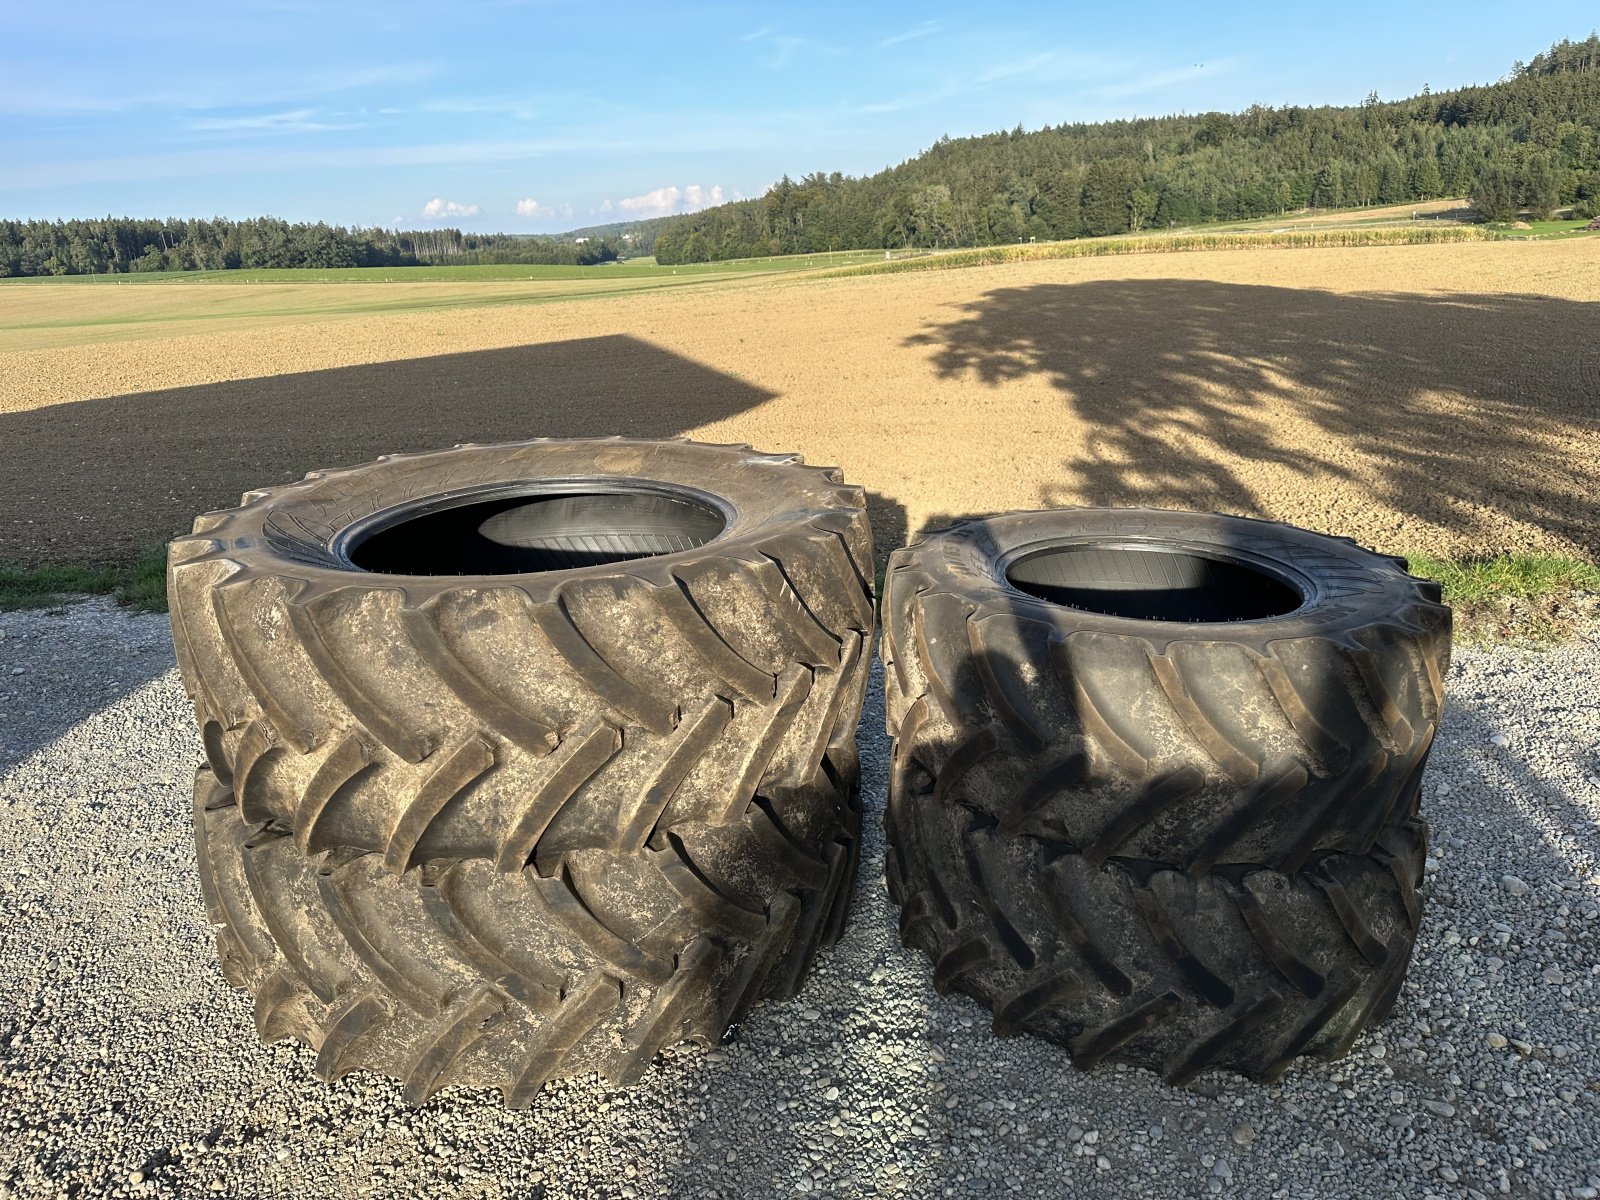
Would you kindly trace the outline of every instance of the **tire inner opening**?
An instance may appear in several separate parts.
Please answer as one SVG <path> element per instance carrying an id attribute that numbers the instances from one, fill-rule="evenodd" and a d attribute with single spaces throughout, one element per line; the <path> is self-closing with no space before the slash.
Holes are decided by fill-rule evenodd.
<path id="1" fill-rule="evenodd" d="M 598 487 L 572 492 L 504 496 L 425 511 L 379 527 L 347 549 L 348 560 L 362 570 L 397 575 L 470 575 L 519 574 L 580 568 L 677 552 L 701 546 L 718 536 L 727 525 L 723 515 L 709 505 L 684 496 L 651 491 Z"/>
<path id="2" fill-rule="evenodd" d="M 1159 546 L 1117 547 L 1081 545 L 1044 549 L 1017 560 L 1006 572 L 1007 581 L 1019 590 L 1055 604 L 1117 617 L 1175 622 L 1229 622 L 1261 619 L 1286 614 L 1300 607 L 1305 597 L 1285 580 L 1247 564 Z"/>

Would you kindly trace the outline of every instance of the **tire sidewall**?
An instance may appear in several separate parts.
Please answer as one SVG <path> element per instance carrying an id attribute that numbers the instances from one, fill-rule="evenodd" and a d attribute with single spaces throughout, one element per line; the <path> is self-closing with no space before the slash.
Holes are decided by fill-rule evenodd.
<path id="1" fill-rule="evenodd" d="M 924 592 L 958 592 L 985 608 L 1067 629 L 1137 635 L 1157 642 L 1181 638 L 1214 638 L 1249 644 L 1288 638 L 1337 636 L 1339 631 L 1392 621 L 1410 606 L 1431 601 L 1418 589 L 1426 585 L 1407 574 L 1400 560 L 1369 551 L 1348 540 L 1272 522 L 1234 516 L 1145 509 L 1084 509 L 1018 513 L 966 522 L 936 534 L 904 554 L 896 565 L 913 565 L 933 577 Z M 1008 582 L 1006 572 L 1014 564 L 1038 551 L 1083 545 L 1129 548 L 1160 548 L 1244 565 L 1286 582 L 1302 594 L 1302 604 L 1287 614 L 1226 622 L 1179 622 L 1130 618 L 1070 607 L 1032 595 Z"/>
<path id="2" fill-rule="evenodd" d="M 862 490 L 841 483 L 836 471 L 803 466 L 797 456 L 762 455 L 743 447 L 679 441 L 653 442 L 618 439 L 542 439 L 528 442 L 461 446 L 442 451 L 388 456 L 361 466 L 311 473 L 296 483 L 245 493 L 241 507 L 200 518 L 194 534 L 209 541 L 211 552 L 256 572 L 283 573 L 319 587 L 390 586 L 427 589 L 431 579 L 451 588 L 516 586 L 537 594 L 576 576 L 591 579 L 669 570 L 687 557 L 708 553 L 736 556 L 806 514 L 837 512 L 843 522 L 861 522 Z M 530 496 L 587 486 L 663 492 L 714 508 L 727 523 L 717 536 L 692 550 L 551 572 L 439 576 L 388 574 L 363 570 L 349 561 L 355 531 L 370 533 L 442 507 L 445 497 L 464 505 L 526 489 Z"/>

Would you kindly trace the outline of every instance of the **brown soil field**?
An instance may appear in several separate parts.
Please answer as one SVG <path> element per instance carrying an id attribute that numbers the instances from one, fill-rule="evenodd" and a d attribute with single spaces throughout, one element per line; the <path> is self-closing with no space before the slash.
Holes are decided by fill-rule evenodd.
<path id="1" fill-rule="evenodd" d="M 1600 241 L 1258 251 L 1064 260 L 867 278 L 766 280 L 589 300 L 364 316 L 243 317 L 98 343 L 0 352 L 0 562 L 118 561 L 185 528 L 195 513 L 235 502 L 240 491 L 389 452 L 544 435 L 683 435 L 802 452 L 809 461 L 837 463 L 874 493 L 875 523 L 887 550 L 913 530 L 958 514 L 1075 503 L 1158 505 L 1263 515 L 1354 537 L 1385 550 L 1453 556 L 1502 551 L 1548 551 L 1600 558 Z M 116 289 L 46 285 L 26 289 L 42 320 Z"/>

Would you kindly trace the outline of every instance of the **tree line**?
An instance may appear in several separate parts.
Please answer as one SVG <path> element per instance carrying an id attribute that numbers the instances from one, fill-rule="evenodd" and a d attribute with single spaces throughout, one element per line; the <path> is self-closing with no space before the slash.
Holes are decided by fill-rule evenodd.
<path id="1" fill-rule="evenodd" d="M 940 141 L 920 156 L 877 174 L 859 178 L 819 173 L 781 181 L 759 199 L 735 202 L 672 220 L 655 231 L 654 256 L 665 264 L 855 248 L 962 247 L 1063 239 L 1266 217 L 1304 209 L 1359 207 L 1468 196 L 1489 219 L 1508 219 L 1524 209 L 1541 218 L 1568 204 L 1581 215 L 1600 215 L 1600 35 L 1559 43 L 1496 83 L 1384 102 L 1373 92 L 1360 106 L 1265 108 L 1059 126 Z"/>
<path id="2" fill-rule="evenodd" d="M 206 271 L 258 268 L 315 268 L 479 264 L 590 265 L 616 260 L 622 249 L 614 239 L 589 239 L 581 242 L 506 234 L 468 234 L 454 228 L 413 231 L 350 228 L 322 223 L 293 223 L 269 217 L 245 220 L 108 218 L 47 221 L 0 221 L 0 276 L 39 276 L 161 271 Z"/>

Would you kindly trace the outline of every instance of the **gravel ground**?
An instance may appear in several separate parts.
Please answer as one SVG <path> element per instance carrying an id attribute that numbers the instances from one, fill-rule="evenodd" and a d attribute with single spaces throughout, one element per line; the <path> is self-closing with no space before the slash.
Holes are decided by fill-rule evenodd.
<path id="1" fill-rule="evenodd" d="M 328 1087 L 313 1079 L 309 1050 L 256 1045 L 248 1002 L 218 974 L 193 872 L 188 781 L 199 752 L 162 617 L 134 617 L 93 601 L 56 613 L 0 613 L 0 1133 L 0 1197 L 201 1196 L 695 1197 L 1020 1195 L 1595 1197 L 1600 1180 L 1600 627 L 1561 649 L 1462 651 L 1449 679 L 1451 707 L 1424 790 L 1435 841 L 1419 956 L 1395 1017 L 1339 1064 L 1306 1064 L 1271 1089 L 1214 1075 L 1181 1092 L 1139 1069 L 1076 1073 L 1061 1049 L 1029 1039 L 995 1040 L 975 1003 L 935 995 L 922 957 L 899 948 L 879 869 L 886 746 L 876 702 L 862 721 L 868 846 L 853 924 L 796 1002 L 758 1007 L 730 1046 L 671 1059 L 631 1092 L 571 1081 L 551 1088 L 529 1113 L 506 1113 L 492 1095 L 454 1089 L 413 1113 L 388 1081 L 362 1075 Z"/>

